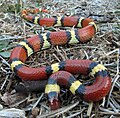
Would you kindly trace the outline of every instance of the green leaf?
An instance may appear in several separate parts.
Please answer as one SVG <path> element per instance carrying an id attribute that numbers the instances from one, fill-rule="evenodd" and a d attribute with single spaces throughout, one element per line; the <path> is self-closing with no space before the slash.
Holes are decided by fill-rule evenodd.
<path id="1" fill-rule="evenodd" d="M 5 40 L 1 40 L 3 41 L 0 41 L 0 52 L 3 48 L 7 47 L 9 42 Z"/>
<path id="2" fill-rule="evenodd" d="M 15 4 L 15 9 L 17 13 L 20 12 L 21 8 L 21 4 Z"/>
<path id="3" fill-rule="evenodd" d="M 7 51 L 3 52 L 0 52 L 0 55 L 5 58 L 9 58 L 11 53 Z"/>

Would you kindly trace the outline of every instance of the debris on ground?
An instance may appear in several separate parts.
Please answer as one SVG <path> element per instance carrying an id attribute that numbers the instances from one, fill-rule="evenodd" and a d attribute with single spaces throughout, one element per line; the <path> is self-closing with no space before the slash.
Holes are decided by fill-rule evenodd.
<path id="1" fill-rule="evenodd" d="M 2 0 L 0 3 L 0 66 L 0 117 L 17 118 L 18 116 L 21 118 L 29 117 L 32 118 L 50 118 L 54 117 L 65 118 L 88 118 L 86 117 L 95 118 L 120 118 L 120 55 L 120 1 L 118 0 L 81 0 L 36 0 Z M 31 37 L 36 34 L 43 33 L 50 31 L 55 31 L 71 29 L 67 27 L 54 28 L 56 27 L 43 27 L 33 24 L 22 19 L 20 13 L 22 9 L 29 8 L 37 8 L 44 8 L 50 11 L 50 13 L 44 13 L 36 14 L 42 17 L 46 17 L 63 16 L 74 16 L 89 17 L 95 20 L 98 27 L 98 31 L 96 35 L 91 41 L 86 44 L 81 44 L 70 46 L 55 46 L 48 50 L 45 50 L 38 52 L 30 57 L 26 62 L 26 64 L 32 67 L 39 67 L 45 65 L 50 65 L 50 64 L 68 59 L 87 59 L 94 60 L 106 66 L 108 69 L 112 79 L 112 86 L 108 96 L 99 102 L 95 103 L 88 103 L 84 101 L 80 100 L 80 98 L 71 94 L 67 89 L 61 87 L 61 93 L 60 97 L 61 103 L 61 108 L 55 111 L 51 111 L 48 105 L 48 101 L 43 89 L 38 86 L 42 83 L 40 82 L 30 81 L 26 82 L 22 81 L 14 75 L 10 68 L 9 59 L 11 52 L 18 42 L 26 38 Z M 87 84 L 91 81 L 87 80 L 82 80 L 83 83 Z M 45 82 L 41 84 L 46 84 Z"/>

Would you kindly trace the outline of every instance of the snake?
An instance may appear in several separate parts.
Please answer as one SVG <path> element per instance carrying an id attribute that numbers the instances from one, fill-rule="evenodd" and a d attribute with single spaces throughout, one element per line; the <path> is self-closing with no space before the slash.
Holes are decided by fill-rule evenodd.
<path id="1" fill-rule="evenodd" d="M 26 61 L 29 56 L 41 50 L 45 50 L 51 48 L 51 46 L 58 46 L 71 45 L 76 44 L 85 43 L 89 41 L 93 38 L 97 31 L 97 27 L 94 21 L 90 18 L 86 18 L 75 16 L 67 16 L 47 18 L 42 18 L 37 16 L 33 16 L 28 14 L 29 13 L 47 12 L 47 10 L 36 8 L 38 9 L 28 9 L 22 10 L 22 17 L 29 22 L 48 27 L 52 26 L 57 27 L 74 27 L 73 29 L 69 30 L 63 30 L 38 34 L 31 37 L 23 40 L 18 43 L 11 53 L 10 58 L 10 65 L 12 70 L 15 74 L 17 76 L 23 80 L 27 81 L 28 80 L 32 81 L 33 80 L 48 80 L 46 85 L 45 88 L 45 92 L 48 97 L 49 102 L 50 104 L 50 108 L 53 110 L 58 109 L 60 106 L 59 96 L 60 94 L 60 86 L 62 85 L 69 89 L 73 95 L 78 95 L 82 100 L 90 102 L 94 102 L 99 101 L 109 93 L 111 86 L 111 78 L 107 68 L 103 65 L 96 62 L 92 60 L 84 59 L 76 59 L 72 60 L 70 59 L 56 63 L 47 66 L 43 66 L 36 68 L 31 67 L 25 64 Z M 77 74 L 84 75 L 86 76 L 93 77 L 95 80 L 92 85 L 86 85 L 79 80 L 73 76 Z"/>

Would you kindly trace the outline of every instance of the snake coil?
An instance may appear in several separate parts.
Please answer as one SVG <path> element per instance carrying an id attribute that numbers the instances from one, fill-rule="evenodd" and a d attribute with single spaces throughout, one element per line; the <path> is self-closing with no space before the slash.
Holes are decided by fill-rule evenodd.
<path id="1" fill-rule="evenodd" d="M 38 9 L 30 10 L 32 9 L 27 9 L 22 11 L 22 17 L 27 20 L 36 24 L 38 24 L 41 26 L 48 26 L 46 27 L 53 26 L 71 27 L 73 26 L 78 28 L 79 29 L 74 29 L 70 31 L 64 31 L 50 32 L 33 36 L 33 37 L 26 39 L 20 42 L 13 50 L 11 54 L 10 59 L 11 68 L 18 77 L 24 80 L 37 80 L 48 79 L 48 82 L 45 88 L 45 92 L 48 96 L 51 108 L 52 109 L 56 109 L 60 107 L 58 98 L 60 91 L 60 86 L 58 85 L 64 85 L 69 88 L 72 93 L 74 94 L 78 94 L 81 98 L 82 99 L 86 101 L 98 101 L 100 100 L 107 95 L 111 87 L 111 79 L 107 70 L 103 65 L 90 60 L 68 60 L 53 64 L 49 66 L 36 68 L 32 68 L 25 65 L 25 62 L 28 57 L 32 54 L 40 50 L 46 49 L 51 47 L 52 46 L 69 44 L 70 45 L 80 43 L 88 42 L 95 34 L 97 30 L 97 27 L 93 20 L 89 18 L 77 17 L 78 16 L 71 17 L 67 17 L 61 16 L 63 17 L 44 18 L 40 18 L 36 16 L 35 17 L 28 15 L 28 12 L 34 13 L 41 12 L 49 12 L 46 10 L 42 9 Z M 95 82 L 92 85 L 88 86 L 83 85 L 79 80 L 76 80 L 72 74 L 78 74 L 87 75 L 91 76 L 95 78 Z"/>

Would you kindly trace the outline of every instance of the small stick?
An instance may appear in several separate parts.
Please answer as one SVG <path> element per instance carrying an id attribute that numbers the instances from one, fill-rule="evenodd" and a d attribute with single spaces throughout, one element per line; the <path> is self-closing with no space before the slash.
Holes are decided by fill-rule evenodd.
<path id="1" fill-rule="evenodd" d="M 14 104 L 9 106 L 9 107 L 13 108 L 11 107 L 16 107 L 20 105 L 22 103 L 26 101 L 27 101 L 28 97 L 26 97 L 26 98 Z"/>
<path id="2" fill-rule="evenodd" d="M 34 109 L 38 104 L 42 98 L 44 94 L 43 92 L 41 95 L 33 106 Z"/>
<path id="3" fill-rule="evenodd" d="M 82 113 L 86 108 L 83 108 L 83 109 L 78 112 L 77 110 L 77 113 L 75 113 L 65 118 L 72 118 Z"/>
<path id="4" fill-rule="evenodd" d="M 7 81 L 8 81 L 9 75 L 7 75 L 0 89 L 1 91 L 3 89 Z"/>
<path id="5" fill-rule="evenodd" d="M 48 118 L 53 117 L 54 117 L 68 111 L 69 110 L 73 108 L 79 104 L 79 101 L 77 101 L 77 102 L 73 104 L 59 109 L 51 112 L 43 115 L 40 115 L 36 118 L 41 118 L 50 117 Z"/>
<path id="6" fill-rule="evenodd" d="M 93 106 L 93 102 L 90 102 L 89 105 L 87 112 L 87 116 L 91 117 L 90 116 L 92 111 Z"/>
<path id="7" fill-rule="evenodd" d="M 1 55 L 0 58 L 4 64 L 6 64 L 9 68 L 10 66 L 10 65 Z"/>
<path id="8" fill-rule="evenodd" d="M 112 80 L 114 80 L 110 91 L 108 97 L 107 107 L 108 107 L 110 98 L 112 92 L 116 82 L 119 78 L 119 75 L 115 76 L 116 77 Z"/>

